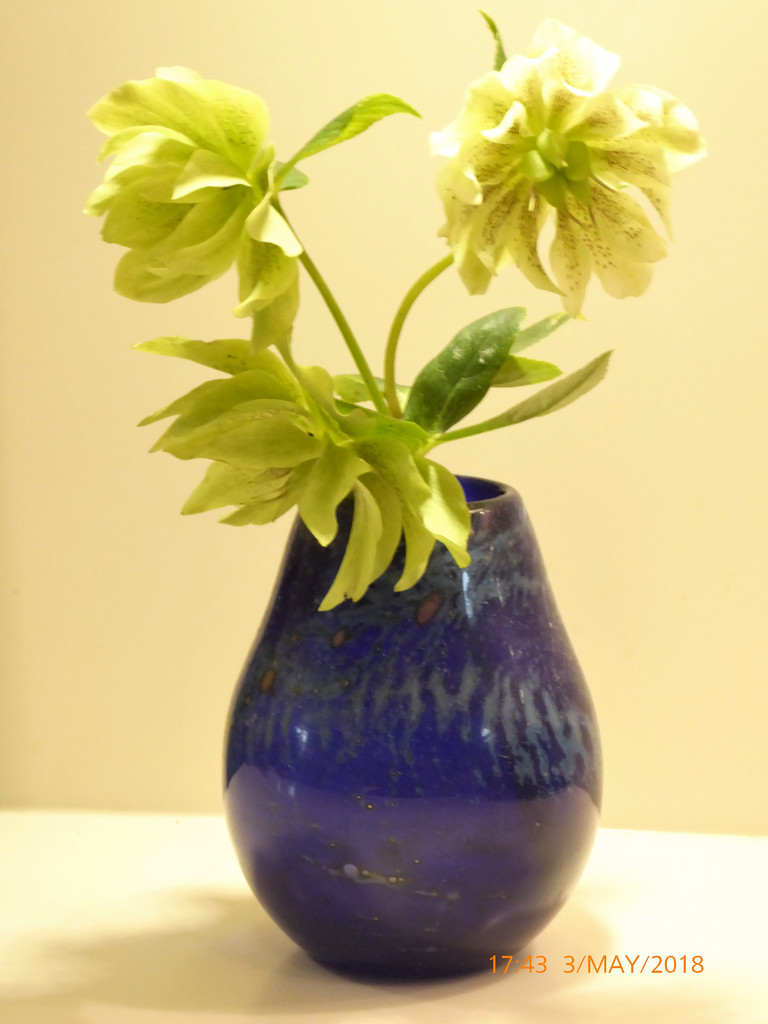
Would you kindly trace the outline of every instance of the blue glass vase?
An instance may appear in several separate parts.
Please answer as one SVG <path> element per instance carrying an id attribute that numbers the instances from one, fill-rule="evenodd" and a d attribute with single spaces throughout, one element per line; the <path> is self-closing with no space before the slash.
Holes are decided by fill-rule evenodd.
<path id="1" fill-rule="evenodd" d="M 461 478 L 472 516 L 471 565 L 460 570 L 442 545 L 437 545 L 424 578 L 408 592 L 394 593 L 403 554 L 361 599 L 321 613 L 316 610 L 337 572 L 351 518 L 349 507 L 340 507 L 340 537 L 325 549 L 297 521 L 265 622 L 234 694 L 227 735 L 225 808 L 232 839 L 245 876 L 264 908 L 287 934 L 313 958 L 336 969 L 394 977 L 448 975 L 490 968 L 490 957 L 520 952 L 560 909 L 583 871 L 597 827 L 601 790 L 601 758 L 596 720 L 584 679 L 556 609 L 537 545 L 519 494 L 506 486 L 474 478 Z"/>

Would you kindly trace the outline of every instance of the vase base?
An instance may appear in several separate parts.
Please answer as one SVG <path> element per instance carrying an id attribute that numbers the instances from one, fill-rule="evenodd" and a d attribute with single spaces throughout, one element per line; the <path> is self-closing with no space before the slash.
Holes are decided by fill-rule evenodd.
<path id="1" fill-rule="evenodd" d="M 491 971 L 492 967 L 491 955 L 480 957 L 455 958 L 442 955 L 437 951 L 432 955 L 428 954 L 419 956 L 408 961 L 373 963 L 361 962 L 338 963 L 311 956 L 312 960 L 325 969 L 344 978 L 357 979 L 362 981 L 396 983 L 407 985 L 432 980 L 446 980 L 467 975 Z"/>

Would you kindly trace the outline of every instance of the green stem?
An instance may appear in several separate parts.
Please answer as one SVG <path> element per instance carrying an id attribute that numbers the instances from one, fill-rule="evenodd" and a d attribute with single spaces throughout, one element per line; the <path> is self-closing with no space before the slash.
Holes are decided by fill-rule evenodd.
<path id="1" fill-rule="evenodd" d="M 299 259 L 324 300 L 351 354 L 357 368 L 368 390 L 371 399 L 378 412 L 386 415 L 388 411 L 386 404 L 358 342 L 348 322 L 320 272 L 304 248 Z M 274 198 L 273 205 L 288 223 L 287 218 L 278 200 Z"/>
<path id="2" fill-rule="evenodd" d="M 424 289 L 447 268 L 453 263 L 453 255 L 449 254 L 423 274 L 408 291 L 396 313 L 388 336 L 385 353 L 385 396 L 391 414 L 398 418 L 402 418 L 402 410 L 396 393 L 395 368 L 396 350 L 406 317 L 415 301 Z"/>
<path id="3" fill-rule="evenodd" d="M 505 421 L 503 416 L 497 416 L 477 424 L 444 433 L 434 438 L 430 446 L 432 448 L 438 445 L 497 429 L 510 425 L 509 421 Z"/>

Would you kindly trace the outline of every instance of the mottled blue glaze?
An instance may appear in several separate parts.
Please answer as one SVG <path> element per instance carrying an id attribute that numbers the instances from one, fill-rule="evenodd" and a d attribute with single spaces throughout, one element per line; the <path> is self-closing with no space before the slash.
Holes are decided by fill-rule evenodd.
<path id="1" fill-rule="evenodd" d="M 321 613 L 315 611 L 337 571 L 350 511 L 340 513 L 340 540 L 323 550 L 300 523 L 295 527 L 269 612 L 238 686 L 231 709 L 226 755 L 226 812 L 237 855 L 251 887 L 276 923 L 314 958 L 337 968 L 395 976 L 425 976 L 488 969 L 490 956 L 515 953 L 528 943 L 563 905 L 584 867 L 596 831 L 601 788 L 601 760 L 596 722 L 585 682 L 559 617 L 531 527 L 518 494 L 502 485 L 470 478 L 462 479 L 472 514 L 471 565 L 461 570 L 439 544 L 423 579 L 413 589 L 396 595 L 399 561 L 358 601 Z"/>

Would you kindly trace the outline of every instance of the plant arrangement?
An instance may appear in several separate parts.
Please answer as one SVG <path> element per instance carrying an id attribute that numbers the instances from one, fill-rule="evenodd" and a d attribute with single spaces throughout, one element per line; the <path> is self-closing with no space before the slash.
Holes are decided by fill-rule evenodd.
<path id="1" fill-rule="evenodd" d="M 579 314 L 593 273 L 611 296 L 642 295 L 667 247 L 651 216 L 670 233 L 671 176 L 706 153 L 696 120 L 685 105 L 659 89 L 636 85 L 608 89 L 620 59 L 552 18 L 541 23 L 525 55 L 507 58 L 497 25 L 483 14 L 495 40 L 494 68 L 470 85 L 458 118 L 431 138 L 432 152 L 443 160 L 436 180 L 446 219 L 439 232 L 448 250 L 408 291 L 391 322 L 382 377 L 375 376 L 347 320 L 282 205 L 286 193 L 309 184 L 303 169 L 309 159 L 393 114 L 417 115 L 410 105 L 389 93 L 369 96 L 334 118 L 286 161 L 277 160 L 266 103 L 252 92 L 176 67 L 159 69 L 153 79 L 126 82 L 98 102 L 88 115 L 108 138 L 99 157 L 111 160 L 102 184 L 88 197 L 87 212 L 103 218 L 102 238 L 127 249 L 116 266 L 115 289 L 123 296 L 145 302 L 168 302 L 195 291 L 235 266 L 239 284 L 234 316 L 250 322 L 248 336 L 205 341 L 163 336 L 134 346 L 141 351 L 189 359 L 218 374 L 141 422 L 173 421 L 154 446 L 180 459 L 209 459 L 207 473 L 183 506 L 184 514 L 234 507 L 221 521 L 234 525 L 270 523 L 293 507 L 322 546 L 337 536 L 337 506 L 351 495 L 355 508 L 346 553 L 321 609 L 359 598 L 386 569 L 404 539 L 404 566 L 396 590 L 408 589 L 422 576 L 436 542 L 444 543 L 460 567 L 468 563 L 469 514 L 461 484 L 432 454 L 451 441 L 557 411 L 593 388 L 606 373 L 609 351 L 567 375 L 554 365 L 522 354 Z M 406 388 L 395 381 L 396 352 L 408 311 L 427 286 L 452 265 L 469 293 L 483 294 L 495 275 L 514 265 L 535 287 L 555 294 L 563 310 L 527 327 L 521 307 L 503 308 L 460 329 Z M 297 365 L 291 352 L 301 268 L 323 297 L 358 371 L 336 375 L 326 367 Z M 492 388 L 526 388 L 542 385 L 500 415 L 459 427 Z M 555 224 L 549 254 L 542 254 L 541 235 L 547 221 Z"/>

